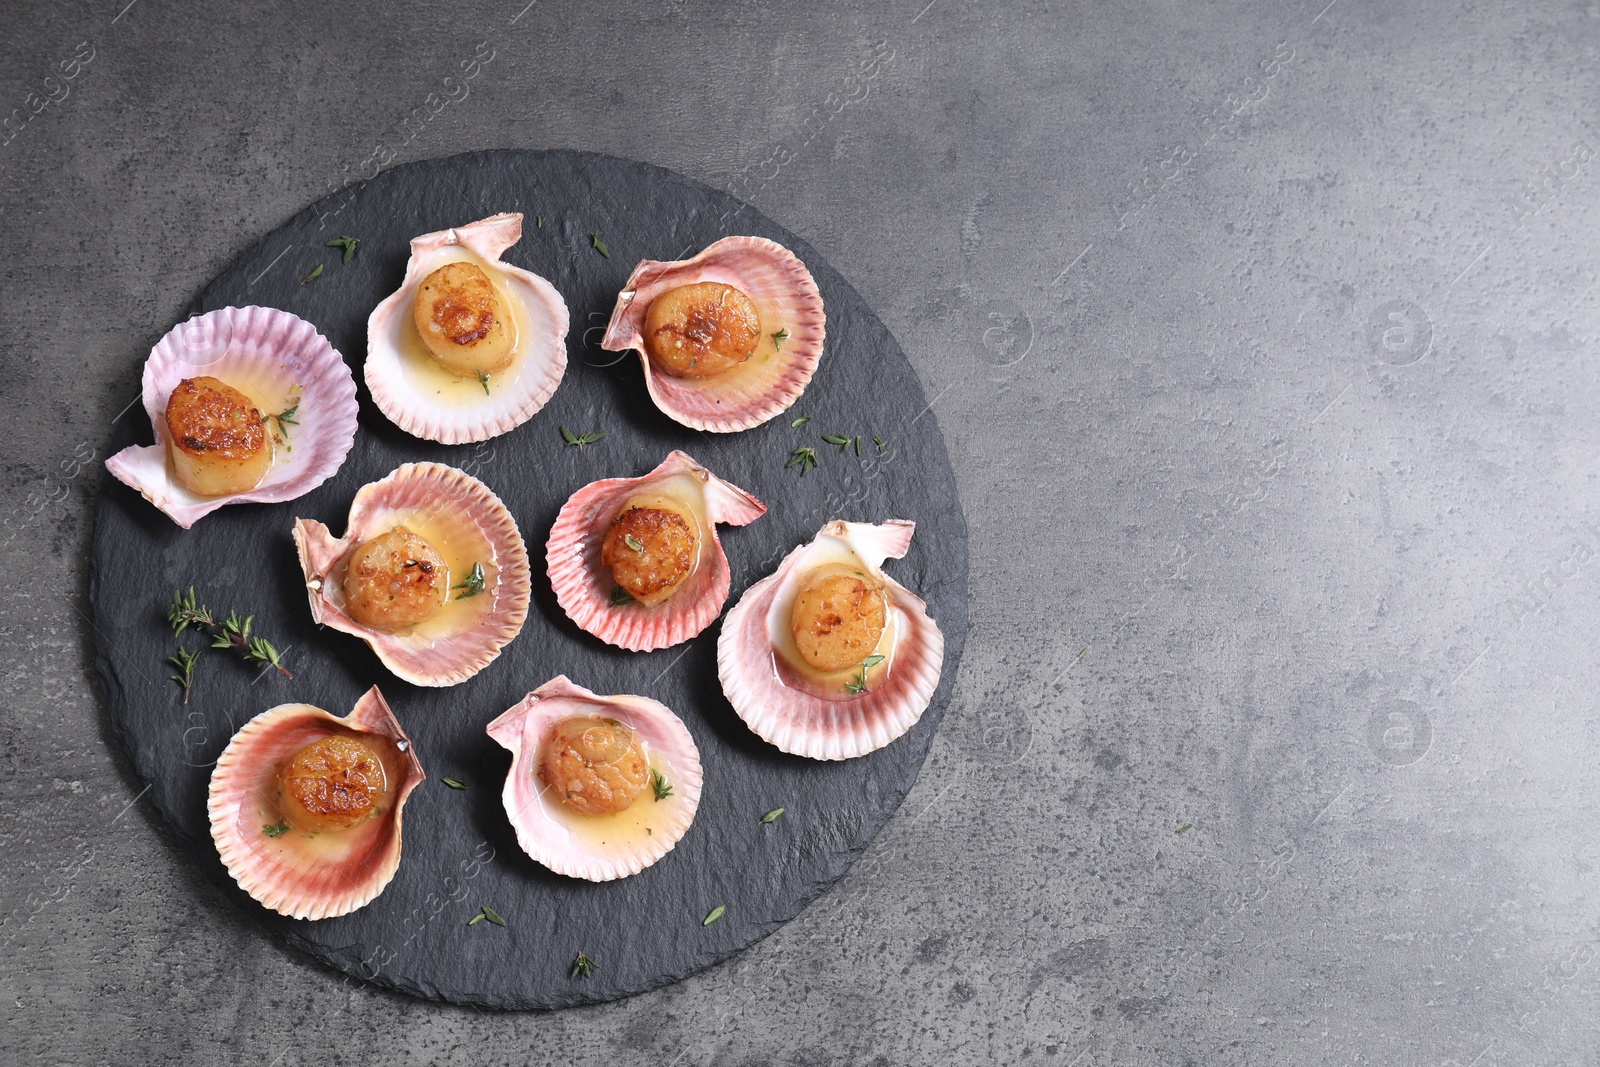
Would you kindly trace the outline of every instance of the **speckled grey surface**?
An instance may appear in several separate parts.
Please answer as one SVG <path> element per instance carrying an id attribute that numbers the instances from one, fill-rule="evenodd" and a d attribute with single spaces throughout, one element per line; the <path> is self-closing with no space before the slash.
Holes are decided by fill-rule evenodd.
<path id="1" fill-rule="evenodd" d="M 803 242 L 738 200 L 660 168 L 590 152 L 486 151 L 398 166 L 307 209 L 253 246 L 206 288 L 194 311 L 258 303 L 303 315 L 360 371 L 371 309 L 402 282 L 411 238 L 502 211 L 523 212 L 527 227 L 504 259 L 551 281 L 569 306 L 568 369 L 554 397 L 525 424 L 479 445 L 442 445 L 412 438 L 387 420 L 361 386 L 357 439 L 339 472 L 304 497 L 277 505 L 231 505 L 185 532 L 108 474 L 97 499 L 89 572 L 90 619 L 108 723 L 153 806 L 203 871 L 231 892 L 244 916 L 358 981 L 434 999 L 501 1009 L 555 1008 L 615 999 L 677 980 L 723 960 L 777 929 L 846 871 L 914 785 L 956 678 L 967 625 L 967 534 L 943 441 L 914 372 L 891 335 L 851 287 Z M 682 644 L 643 655 L 610 646 L 577 628 L 557 604 L 543 565 L 549 530 L 566 497 L 591 481 L 646 473 L 677 448 L 768 505 L 756 523 L 720 531 L 732 578 L 727 607 L 830 520 L 916 522 L 911 548 L 886 569 L 924 599 L 945 640 L 944 674 L 927 710 L 901 738 L 859 759 L 823 762 L 785 755 L 747 730 L 721 692 L 717 672 L 719 622 Z M 522 631 L 485 670 L 457 686 L 434 690 L 398 681 L 359 640 L 314 625 L 290 535 L 296 518 L 314 518 L 342 535 L 355 492 L 409 462 L 449 463 L 484 481 L 517 520 L 533 565 L 532 605 Z M 402 866 L 378 900 L 349 915 L 310 923 L 267 913 L 232 885 L 211 840 L 206 799 L 212 766 L 232 735 L 252 716 L 280 703 L 307 702 L 342 716 L 371 685 L 384 692 L 429 777 L 405 807 Z M 560 674 L 603 693 L 632 693 L 662 701 L 683 719 L 699 752 L 704 784 L 693 826 L 667 857 L 637 876 L 599 885 L 551 874 L 522 854 L 500 799 L 510 756 L 484 732 L 488 722 Z M 732 232 L 779 241 L 807 263 L 825 303 L 828 337 L 814 376 L 792 411 L 739 434 L 705 434 L 674 423 L 649 402 L 639 361 L 599 350 L 598 337 L 635 262 L 691 254 Z M 276 641 L 293 678 L 204 655 L 187 705 L 161 665 L 175 649 L 166 614 L 174 590 L 195 587 L 199 602 L 253 612 L 257 632 Z M 148 420 L 126 419 L 111 447 L 152 443 Z M 559 428 L 606 429 L 606 438 L 574 448 Z M 350 261 L 325 241 L 345 231 L 363 235 Z M 828 446 L 822 434 L 863 436 L 863 454 Z M 788 464 L 794 448 L 822 453 L 809 473 Z M 504 927 L 469 921 L 484 904 L 508 921 Z M 578 951 L 597 963 L 581 981 L 569 972 Z M 298 283 L 318 262 L 328 265 L 313 285 Z M 265 268 L 280 257 L 293 267 L 274 275 Z"/>
<path id="2" fill-rule="evenodd" d="M 1595 895 L 1597 554 L 1596 135 L 1600 9 L 1589 3 L 1167 3 L 1117 10 L 1082 3 L 584 4 L 312 5 L 276 0 L 236 12 L 120 0 L 11 10 L 0 44 L 3 107 L 40 111 L 0 136 L 0 358 L 5 360 L 5 591 L 0 650 L 1 1057 L 15 1062 L 768 1064 L 1513 1065 L 1592 1062 L 1600 1037 Z M 83 615 L 90 498 L 114 421 L 136 394 L 138 361 L 209 280 L 251 244 L 366 165 L 499 147 L 576 147 L 649 161 L 735 193 L 808 241 L 855 286 L 908 352 L 945 433 L 971 533 L 972 631 L 951 704 L 917 786 L 859 863 L 797 918 L 732 962 L 651 994 L 556 1014 L 479 1014 L 354 987 L 262 935 L 165 839 L 103 729 Z M 481 41 L 495 58 L 462 82 Z M 58 76 L 84 40 L 94 58 Z"/>

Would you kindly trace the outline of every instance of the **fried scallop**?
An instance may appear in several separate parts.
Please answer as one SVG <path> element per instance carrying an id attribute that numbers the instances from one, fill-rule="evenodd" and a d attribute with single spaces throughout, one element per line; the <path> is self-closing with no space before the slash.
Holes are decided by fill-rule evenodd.
<path id="1" fill-rule="evenodd" d="M 639 262 L 619 295 L 600 347 L 608 351 L 639 351 L 650 396 L 660 410 L 685 426 L 715 432 L 736 432 L 759 425 L 791 407 L 806 388 L 823 352 L 826 318 L 820 293 L 805 264 L 784 246 L 763 237 L 737 236 L 720 239 L 689 260 Z"/>
<path id="2" fill-rule="evenodd" d="M 436 463 L 404 464 L 385 478 L 360 488 L 352 503 L 344 537 L 337 538 L 319 521 L 297 518 L 293 533 L 313 616 L 316 622 L 363 639 L 395 675 L 416 685 L 443 687 L 458 684 L 487 667 L 520 631 L 527 615 L 531 588 L 529 564 L 520 532 L 501 500 L 481 482 L 456 468 Z"/>
<path id="3" fill-rule="evenodd" d="M 208 799 L 211 834 L 225 867 L 242 889 L 268 909 L 299 919 L 321 919 L 347 914 L 374 900 L 393 878 L 401 857 L 402 809 L 410 792 L 426 777 L 410 743 L 378 689 L 373 686 L 344 718 L 307 704 L 282 704 L 256 716 L 235 734 L 219 758 L 211 776 Z"/>
<path id="4" fill-rule="evenodd" d="M 817 759 L 846 759 L 875 751 L 904 733 L 924 714 L 943 670 L 943 637 L 922 600 L 882 572 L 884 560 L 905 556 L 915 525 L 897 519 L 878 525 L 835 520 L 825 525 L 814 540 L 791 551 L 774 573 L 749 588 L 724 620 L 718 643 L 718 671 L 725 696 L 752 731 L 785 752 Z"/>
<path id="5" fill-rule="evenodd" d="M 715 525 L 721 523 L 744 527 L 765 513 L 765 506 L 750 494 L 715 475 L 681 451 L 675 451 L 646 476 L 595 481 L 575 492 L 562 507 L 547 542 L 547 571 L 559 605 L 578 626 L 611 645 L 643 652 L 673 646 L 700 633 L 719 615 L 730 588 L 731 576 Z"/>
<path id="6" fill-rule="evenodd" d="M 353 444 L 357 412 L 354 378 L 337 350 L 309 323 L 280 309 L 223 307 L 174 326 L 153 348 L 144 368 L 141 398 L 154 430 L 154 445 L 127 447 L 106 461 L 107 469 L 186 529 L 214 510 L 231 503 L 288 501 L 307 493 L 337 472 Z"/>

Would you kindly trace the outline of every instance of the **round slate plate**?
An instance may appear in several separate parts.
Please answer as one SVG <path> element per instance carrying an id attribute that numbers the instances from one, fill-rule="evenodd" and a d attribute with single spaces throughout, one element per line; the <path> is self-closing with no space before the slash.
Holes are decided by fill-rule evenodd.
<path id="1" fill-rule="evenodd" d="M 253 303 L 284 308 L 311 321 L 360 373 L 368 311 L 401 282 L 411 237 L 508 210 L 526 214 L 524 236 L 505 258 L 548 278 L 567 299 L 573 318 L 567 375 L 547 407 L 515 431 L 479 445 L 443 446 L 411 438 L 381 416 L 361 385 L 360 431 L 337 476 L 296 502 L 224 507 L 186 532 L 109 475 L 98 498 L 89 587 L 109 721 L 167 825 L 246 912 L 289 943 L 357 978 L 423 997 L 504 1009 L 550 1008 L 615 999 L 677 980 L 729 957 L 779 927 L 842 875 L 912 787 L 951 691 L 967 627 L 967 535 L 944 445 L 915 374 L 894 339 L 850 285 L 801 240 L 733 198 L 659 168 L 583 152 L 480 152 L 400 167 L 320 201 L 255 246 L 204 291 L 193 311 Z M 830 764 L 785 756 L 750 734 L 722 696 L 715 667 L 716 625 L 682 646 L 642 655 L 611 648 L 578 630 L 559 610 L 544 574 L 544 543 L 561 503 L 589 480 L 646 473 L 675 447 L 762 499 L 770 511 L 750 527 L 722 530 L 734 582 L 729 604 L 829 519 L 917 521 L 911 552 L 888 572 L 925 598 L 947 641 L 943 680 L 927 713 L 907 735 L 865 758 Z M 312 624 L 289 532 L 295 517 L 317 518 L 341 534 L 354 491 L 407 461 L 450 462 L 486 481 L 517 517 L 534 565 L 534 601 L 523 634 L 485 671 L 455 688 L 429 691 L 395 680 L 359 640 Z M 378 684 L 413 740 L 428 777 L 406 806 L 403 859 L 394 882 L 370 906 L 344 917 L 306 923 L 267 912 L 232 885 L 209 837 L 205 800 L 211 766 L 234 731 L 270 705 L 301 700 L 344 715 L 368 686 Z M 827 308 L 828 347 L 809 389 L 789 413 L 744 434 L 708 435 L 674 424 L 649 403 L 638 362 L 592 348 L 632 265 L 641 258 L 676 259 L 728 234 L 761 234 L 794 249 L 815 275 Z M 558 672 L 601 693 L 640 693 L 663 701 L 684 719 L 700 750 L 706 782 L 696 822 L 671 854 L 636 877 L 597 885 L 553 875 L 520 852 L 499 800 L 510 757 L 483 732 L 492 718 Z M 205 652 L 187 707 L 165 661 L 176 645 L 164 615 L 175 588 L 191 586 L 212 609 L 255 613 L 255 631 L 276 642 L 295 678 L 254 671 L 230 653 Z M 121 421 L 114 448 L 153 440 L 137 409 Z M 795 447 L 814 447 L 820 466 L 806 475 L 784 465 Z M 584 448 L 566 446 L 558 427 L 610 434 Z M 862 456 L 822 442 L 823 433 L 862 435 Z M 362 242 L 349 264 L 324 242 L 345 233 Z M 589 980 L 567 976 L 580 949 L 599 964 Z M 467 923 L 483 904 L 509 924 Z M 709 927 L 701 921 L 718 904 L 727 912 Z M 786 813 L 770 825 L 759 817 L 780 805 Z M 316 263 L 327 264 L 317 280 L 299 284 Z M 446 776 L 470 783 L 466 792 L 444 786 Z"/>

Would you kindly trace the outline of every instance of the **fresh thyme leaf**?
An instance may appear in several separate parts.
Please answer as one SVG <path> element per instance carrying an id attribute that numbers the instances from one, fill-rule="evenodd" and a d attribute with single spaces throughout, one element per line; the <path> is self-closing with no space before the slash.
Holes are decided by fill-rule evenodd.
<path id="1" fill-rule="evenodd" d="M 305 276 L 300 280 L 300 286 L 304 286 L 310 282 L 316 280 L 322 273 L 324 268 L 323 264 L 319 263 Z"/>
<path id="2" fill-rule="evenodd" d="M 167 660 L 179 673 L 168 676 L 183 687 L 183 703 L 188 704 L 192 686 L 194 669 L 199 658 L 199 651 L 192 652 L 179 647 L 177 652 Z"/>
<path id="3" fill-rule="evenodd" d="M 825 442 L 837 446 L 844 447 L 848 446 L 850 442 L 850 438 L 842 435 L 832 434 L 825 434 L 822 438 Z"/>
<path id="4" fill-rule="evenodd" d="M 784 468 L 800 466 L 800 473 L 802 477 L 811 469 L 817 466 L 817 460 L 814 450 L 808 447 L 800 447 L 793 450 L 791 458 Z"/>
<path id="5" fill-rule="evenodd" d="M 441 779 L 443 784 L 453 789 L 462 790 L 470 788 L 466 783 L 454 778 L 446 777 Z"/>
<path id="6" fill-rule="evenodd" d="M 609 431 L 590 431 L 580 434 L 575 434 L 564 426 L 559 427 L 562 436 L 567 445 L 580 447 L 595 443 L 609 435 Z"/>
<path id="7" fill-rule="evenodd" d="M 879 437 L 875 435 L 872 439 L 880 455 L 884 450 L 884 441 Z"/>
<path id="8" fill-rule="evenodd" d="M 763 824 L 771 824 L 784 814 L 785 808 L 778 807 L 764 814 L 760 820 Z"/>
<path id="9" fill-rule="evenodd" d="M 359 239 L 349 236 L 342 235 L 325 243 L 325 247 L 340 247 L 343 251 L 341 263 L 348 263 L 355 252 Z"/>
<path id="10" fill-rule="evenodd" d="M 634 603 L 636 599 L 624 589 L 619 587 L 612 590 L 609 601 L 612 606 L 619 606 Z"/>
<path id="11" fill-rule="evenodd" d="M 857 435 L 854 439 L 854 450 L 857 457 L 861 456 L 861 436 Z"/>
<path id="12" fill-rule="evenodd" d="M 1192 823 L 1186 823 L 1174 831 L 1175 833 L 1180 835 L 1192 828 Z"/>
<path id="13" fill-rule="evenodd" d="M 542 229 L 542 215 L 536 215 L 536 229 Z"/>
<path id="14" fill-rule="evenodd" d="M 596 965 L 592 959 L 579 950 L 574 959 L 569 974 L 569 978 L 590 978 Z"/>
<path id="15" fill-rule="evenodd" d="M 644 546 L 633 534 L 629 533 L 624 535 L 624 541 L 628 548 L 642 554 L 644 551 Z"/>
<path id="16" fill-rule="evenodd" d="M 1081 660 L 1088 650 L 1087 646 L 1081 650 L 1077 658 Z"/>
<path id="17" fill-rule="evenodd" d="M 492 908 L 487 905 L 481 905 L 481 912 L 488 921 L 502 927 L 508 926 L 505 919 L 501 916 Z"/>
<path id="18" fill-rule="evenodd" d="M 658 802 L 673 795 L 672 787 L 658 770 L 652 769 L 650 773 L 650 783 Z"/>
<path id="19" fill-rule="evenodd" d="M 802 426 L 811 421 L 811 417 L 807 416 L 802 416 L 795 419 L 791 423 L 791 428 L 797 428 Z"/>
<path id="20" fill-rule="evenodd" d="M 490 395 L 489 384 L 490 375 L 478 370 L 476 373 L 481 386 L 486 396 Z"/>
<path id="21" fill-rule="evenodd" d="M 469 920 L 467 924 L 469 927 L 485 920 L 485 915 L 480 907 L 480 911 Z"/>
<path id="22" fill-rule="evenodd" d="M 455 596 L 456 600 L 469 598 L 481 593 L 485 587 L 485 576 L 481 562 L 475 562 L 463 581 L 452 586 L 452 590 L 464 590 Z"/>
<path id="23" fill-rule="evenodd" d="M 605 243 L 601 240 L 598 230 L 590 232 L 592 247 L 600 253 L 604 257 L 609 259 L 609 252 Z"/>
<path id="24" fill-rule="evenodd" d="M 867 657 L 862 661 L 862 666 L 869 669 L 884 661 L 885 657 L 881 655 L 874 654 Z"/>
<path id="25" fill-rule="evenodd" d="M 720 919 L 726 913 L 726 905 L 719 904 L 708 913 L 702 922 L 702 926 L 707 926 Z"/>
<path id="26" fill-rule="evenodd" d="M 578 444 L 578 438 L 563 425 L 558 428 L 566 444 L 570 446 Z"/>
<path id="27" fill-rule="evenodd" d="M 276 824 L 268 825 L 263 825 L 262 832 L 267 836 L 276 838 L 286 832 L 290 828 L 284 819 L 280 816 Z"/>
<path id="28" fill-rule="evenodd" d="M 771 335 L 774 342 L 775 350 L 780 351 L 782 342 L 788 339 L 790 335 L 786 327 L 782 327 Z"/>

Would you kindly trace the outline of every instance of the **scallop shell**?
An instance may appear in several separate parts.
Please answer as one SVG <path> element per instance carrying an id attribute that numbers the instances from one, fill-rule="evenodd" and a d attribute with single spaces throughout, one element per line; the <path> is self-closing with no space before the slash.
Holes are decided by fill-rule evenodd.
<path id="1" fill-rule="evenodd" d="M 746 525 L 763 515 L 767 508 L 752 495 L 711 473 L 682 451 L 674 451 L 655 469 L 642 477 L 609 479 L 593 482 L 574 493 L 562 507 L 547 542 L 547 571 L 560 607 L 579 627 L 610 644 L 637 652 L 666 648 L 699 634 L 720 614 L 732 581 L 715 524 Z M 629 497 L 650 486 L 672 479 L 697 486 L 702 495 L 703 535 L 701 557 L 696 572 L 668 599 L 649 608 L 635 603 L 613 605 L 610 599 L 614 585 L 609 571 L 601 562 L 601 551 L 608 524 Z"/>
<path id="2" fill-rule="evenodd" d="M 823 760 L 847 759 L 877 750 L 906 732 L 926 709 L 940 678 L 944 639 L 922 600 L 881 571 L 884 559 L 904 557 L 915 523 L 893 519 L 881 525 L 836 521 L 826 524 L 814 540 L 793 550 L 774 573 L 748 589 L 724 620 L 718 644 L 718 670 L 725 696 L 753 732 L 787 753 Z M 866 691 L 855 696 L 840 686 L 836 694 L 821 695 L 814 687 L 799 688 L 786 684 L 775 644 L 789 639 L 788 618 L 795 579 L 812 564 L 852 557 L 886 584 L 889 595 L 889 620 L 894 629 L 894 648 Z"/>
<path id="3" fill-rule="evenodd" d="M 560 675 L 536 689 L 486 727 L 490 737 L 513 754 L 501 798 L 522 850 L 555 873 L 598 882 L 634 875 L 664 857 L 687 831 L 695 815 L 702 789 L 702 772 L 697 749 L 686 726 L 668 707 L 654 700 L 632 695 L 600 696 Z M 570 822 L 583 816 L 562 817 L 560 801 L 547 798 L 537 776 L 538 748 L 552 724 L 573 714 L 597 714 L 622 721 L 638 731 L 651 751 L 667 763 L 672 794 L 659 802 L 647 793 L 634 804 L 648 804 L 651 834 L 618 835 L 625 839 L 606 844 L 586 839 L 587 835 L 572 831 Z"/>
<path id="4" fill-rule="evenodd" d="M 514 520 L 500 499 L 478 479 L 439 462 L 404 464 L 384 478 L 360 488 L 351 505 L 345 536 L 336 540 L 326 526 L 314 520 L 296 519 L 293 534 L 315 622 L 364 639 L 386 667 L 401 679 L 420 686 L 447 687 L 466 680 L 490 664 L 522 628 L 529 606 L 531 579 L 526 549 Z M 456 555 L 484 563 L 492 580 L 478 596 L 449 601 L 438 616 L 406 631 L 387 633 L 361 624 L 345 614 L 342 586 L 343 563 L 350 550 L 397 525 L 408 525 L 439 547 L 440 540 L 453 545 Z M 443 617 L 454 609 L 466 628 L 452 628 Z M 461 575 L 453 565 L 452 581 Z"/>
<path id="5" fill-rule="evenodd" d="M 412 436 L 448 444 L 476 442 L 498 436 L 522 424 L 545 405 L 565 375 L 569 312 L 559 292 L 543 277 L 500 261 L 501 254 L 521 238 L 523 215 L 508 212 L 444 231 L 421 235 L 410 242 L 411 254 L 401 287 L 375 307 L 368 320 L 368 355 L 363 374 L 374 401 L 389 419 Z M 486 387 L 468 379 L 457 379 L 436 367 L 417 336 L 411 313 L 419 283 L 431 272 L 449 262 L 472 258 L 505 285 L 526 316 L 519 323 L 518 356 L 512 370 L 492 375 Z"/>
<path id="6" fill-rule="evenodd" d="M 649 395 L 660 410 L 682 425 L 713 432 L 737 432 L 759 425 L 791 407 L 810 382 L 825 345 L 825 317 L 821 295 L 805 264 L 783 245 L 755 236 L 734 236 L 718 240 L 691 259 L 671 262 L 644 260 L 636 266 L 619 296 L 600 346 L 607 351 L 639 351 Z M 765 337 L 749 362 L 723 375 L 703 380 L 679 379 L 655 370 L 646 352 L 641 331 L 650 303 L 664 291 L 697 282 L 719 282 L 742 290 L 756 303 Z M 780 329 L 788 330 L 780 348 L 766 339 Z"/>
<path id="7" fill-rule="evenodd" d="M 155 445 L 127 447 L 106 461 L 107 469 L 186 529 L 209 513 L 228 504 L 248 502 L 273 503 L 297 499 L 337 472 L 352 446 L 358 420 L 354 378 L 337 350 L 309 323 L 285 311 L 255 306 L 222 308 L 192 318 L 172 328 L 153 348 L 142 373 L 142 403 L 154 429 Z M 207 498 L 190 492 L 173 479 L 168 457 L 168 433 L 164 412 L 169 398 L 182 380 L 210 375 L 265 399 L 284 398 L 284 409 L 296 402 L 290 395 L 298 384 L 296 423 L 286 427 L 289 448 L 276 448 L 272 465 L 258 486 L 240 493 Z"/>
<path id="8" fill-rule="evenodd" d="M 375 899 L 392 880 L 401 858 L 402 809 L 409 793 L 426 777 L 408 739 L 377 687 L 372 687 L 343 719 L 308 704 L 283 704 L 259 714 L 234 735 L 217 762 L 210 780 L 208 809 L 212 836 L 226 869 L 243 890 L 268 909 L 296 918 L 313 920 L 348 914 Z M 394 800 L 382 818 L 334 835 L 305 835 L 291 829 L 274 838 L 261 832 L 276 816 L 276 775 L 280 764 L 305 744 L 339 731 L 379 735 L 395 743 L 403 770 Z"/>

